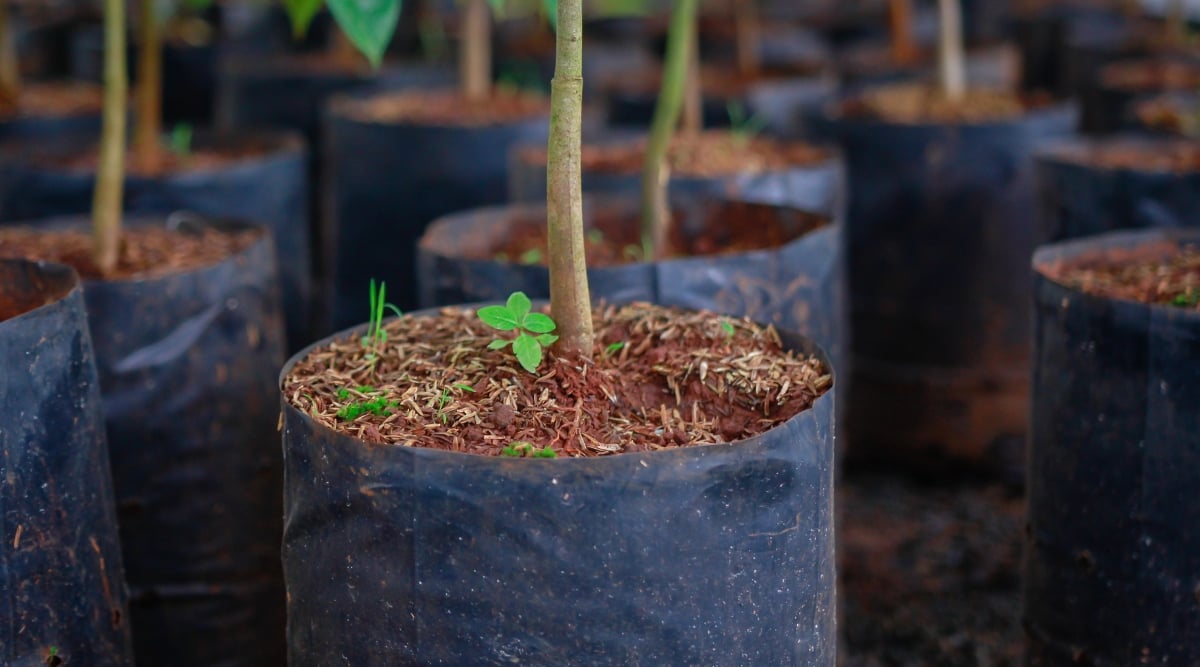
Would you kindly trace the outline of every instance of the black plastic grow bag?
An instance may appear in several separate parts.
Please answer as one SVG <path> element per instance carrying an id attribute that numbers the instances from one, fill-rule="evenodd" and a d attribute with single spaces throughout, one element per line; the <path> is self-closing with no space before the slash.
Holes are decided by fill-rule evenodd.
<path id="1" fill-rule="evenodd" d="M 446 665 L 791 665 L 833 667 L 836 641 L 833 517 L 833 395 L 828 392 L 809 410 L 761 436 L 734 443 L 592 459 L 513 460 L 407 447 L 368 444 L 319 426 L 284 400 L 285 506 L 284 567 L 288 583 L 289 663 L 294 666 L 345 664 Z M 821 353 L 797 335 L 783 334 L 791 347 Z"/>
<path id="2" fill-rule="evenodd" d="M 1200 665 L 1200 423 L 1200 314 L 1190 309 L 1150 305 L 1084 294 L 1047 276 L 1060 263 L 1107 254 L 1155 256 L 1179 245 L 1200 245 L 1200 230 L 1118 232 L 1040 248 L 1033 260 L 1037 272 L 1033 418 L 1029 470 L 1029 520 L 1024 579 L 1024 617 L 1031 665 L 1092 665 L 1099 667 L 1145 664 Z"/>
<path id="3" fill-rule="evenodd" d="M 509 150 L 519 142 L 545 141 L 549 125 L 544 115 L 513 123 L 467 127 L 377 122 L 361 118 L 354 111 L 362 98 L 335 100 L 328 118 L 329 164 L 326 188 L 329 208 L 326 248 L 332 254 L 333 298 L 333 329 L 340 329 L 366 319 L 368 288 L 371 278 L 388 282 L 388 298 L 407 311 L 416 306 L 416 245 L 421 233 L 433 219 L 452 212 L 506 201 Z"/>
<path id="4" fill-rule="evenodd" d="M 286 332 L 291 349 L 299 349 L 312 340 L 312 246 L 309 234 L 307 162 L 308 154 L 299 138 L 292 134 L 259 131 L 252 133 L 199 135 L 196 147 L 261 147 L 261 153 L 241 157 L 218 168 L 175 173 L 155 178 L 127 175 L 124 181 L 124 210 L 135 214 L 161 214 L 183 211 L 209 216 L 242 219 L 267 226 L 271 230 L 279 263 L 286 316 Z M 82 150 L 94 137 L 66 137 L 61 141 L 44 144 L 25 143 L 9 149 L 0 168 L 7 189 L 0 193 L 0 224 L 87 213 L 91 211 L 95 177 L 94 171 L 71 171 L 58 167 L 38 167 L 38 161 Z"/>
<path id="5" fill-rule="evenodd" d="M 1070 133 L 1076 116 L 1071 108 L 1051 106 L 1009 121 L 975 125 L 891 124 L 868 119 L 826 118 L 841 144 L 851 188 L 844 234 L 851 342 L 849 348 L 848 463 L 891 464 L 937 473 L 948 467 L 970 468 L 1020 479 L 1022 445 L 1028 420 L 1029 294 L 1035 211 L 1032 152 L 1035 146 Z"/>
<path id="6" fill-rule="evenodd" d="M 95 134 L 99 132 L 101 125 L 100 113 L 84 113 L 76 115 L 54 116 L 18 116 L 0 120 L 0 141 L 4 142 L 22 140 L 43 140 L 69 134 Z"/>
<path id="7" fill-rule="evenodd" d="M 1099 166 L 1093 163 L 1094 157 L 1108 152 L 1135 151 L 1152 159 L 1167 153 L 1180 144 L 1180 140 L 1123 137 L 1107 139 L 1083 139 L 1067 141 L 1037 152 L 1035 156 L 1035 179 L 1041 208 L 1036 239 L 1038 243 L 1053 242 L 1123 229 L 1155 227 L 1167 228 L 1200 226 L 1200 211 L 1195 204 L 1200 194 L 1200 171 L 1169 168 L 1134 169 Z"/>
<path id="8" fill-rule="evenodd" d="M 100 393 L 79 277 L 66 266 L 0 259 L 0 447 L 0 527 L 4 542 L 0 557 L 0 662 L 6 665 L 36 666 L 57 664 L 129 667 L 133 660 L 112 482 L 101 414 Z"/>

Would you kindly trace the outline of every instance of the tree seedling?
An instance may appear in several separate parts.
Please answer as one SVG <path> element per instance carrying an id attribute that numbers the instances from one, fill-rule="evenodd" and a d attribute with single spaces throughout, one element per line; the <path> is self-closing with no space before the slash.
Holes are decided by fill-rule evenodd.
<path id="1" fill-rule="evenodd" d="M 387 333 L 383 326 L 385 312 L 390 311 L 399 317 L 403 315 L 399 308 L 392 304 L 385 301 L 386 283 L 381 281 L 377 287 L 373 278 L 369 284 L 370 319 L 367 334 L 361 339 L 361 343 L 366 352 L 365 358 L 371 365 L 372 371 L 379 358 L 383 347 L 387 340 Z"/>
<path id="2" fill-rule="evenodd" d="M 511 340 L 503 339 L 495 339 L 488 345 L 488 349 L 497 350 L 511 347 L 520 365 L 526 370 L 535 373 L 543 358 L 543 349 L 557 341 L 559 337 L 551 333 L 557 326 L 552 318 L 542 313 L 530 312 L 532 305 L 528 297 L 522 292 L 514 292 L 508 299 L 505 306 L 494 305 L 480 308 L 477 315 L 485 324 L 501 331 L 517 331 L 517 337 Z"/>
<path id="3" fill-rule="evenodd" d="M 557 458 L 557 454 L 549 447 L 539 449 L 535 447 L 531 443 L 524 441 L 517 441 L 510 444 L 501 450 L 502 455 L 511 457 L 520 458 L 526 457 L 535 458 Z"/>
<path id="4" fill-rule="evenodd" d="M 757 114 L 749 114 L 740 101 L 734 100 L 728 103 L 727 110 L 730 120 L 730 132 L 734 145 L 740 148 L 744 148 L 759 134 L 766 128 L 766 120 Z"/>

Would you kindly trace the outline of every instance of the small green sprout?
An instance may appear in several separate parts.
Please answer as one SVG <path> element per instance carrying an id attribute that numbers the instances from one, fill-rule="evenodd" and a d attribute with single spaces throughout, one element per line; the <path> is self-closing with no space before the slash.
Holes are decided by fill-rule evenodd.
<path id="1" fill-rule="evenodd" d="M 169 137 L 169 150 L 177 156 L 181 158 L 187 158 L 191 156 L 192 150 L 193 128 L 189 123 L 178 123 L 173 127 Z"/>
<path id="2" fill-rule="evenodd" d="M 390 409 L 399 406 L 398 401 L 388 401 L 385 396 L 378 396 L 365 400 L 353 401 L 339 409 L 335 416 L 344 421 L 352 421 L 365 414 L 369 413 L 378 416 L 387 416 L 391 414 Z M 346 388 L 339 389 L 337 393 L 339 400 L 349 400 L 355 395 L 372 395 L 380 393 L 377 389 L 367 386 L 360 386 L 353 390 Z"/>
<path id="3" fill-rule="evenodd" d="M 622 250 L 622 254 L 624 258 L 633 261 L 641 261 L 643 257 L 643 249 L 640 245 L 634 244 L 628 244 Z"/>
<path id="4" fill-rule="evenodd" d="M 542 263 L 543 259 L 543 251 L 539 248 L 532 248 L 522 253 L 519 259 L 520 263 L 526 265 L 534 265 Z"/>
<path id="5" fill-rule="evenodd" d="M 1183 307 L 1187 307 L 1200 305 L 1200 289 L 1188 288 L 1187 290 L 1176 295 L 1172 301 L 1172 305 Z"/>
<path id="6" fill-rule="evenodd" d="M 727 338 L 732 338 L 735 333 L 735 329 L 732 323 L 726 319 L 722 319 L 720 323 L 721 328 L 726 334 Z"/>
<path id="7" fill-rule="evenodd" d="M 605 237 L 603 231 L 597 228 L 591 228 L 586 233 L 586 240 L 591 243 L 596 244 L 604 243 Z"/>
<path id="8" fill-rule="evenodd" d="M 487 306 L 479 309 L 478 316 L 485 324 L 501 331 L 517 331 L 517 336 L 514 340 L 495 339 L 487 347 L 492 350 L 499 350 L 511 346 L 518 361 L 523 368 L 532 373 L 536 372 L 543 358 L 543 348 L 548 347 L 558 340 L 558 336 L 549 333 L 556 329 L 556 325 L 552 318 L 542 313 L 530 312 L 532 305 L 528 297 L 522 292 L 514 292 L 508 299 L 505 306 Z"/>
<path id="9" fill-rule="evenodd" d="M 730 120 L 730 131 L 735 145 L 739 147 L 745 147 L 751 140 L 765 129 L 766 121 L 756 114 L 752 115 L 748 114 L 744 106 L 739 101 L 733 100 L 727 106 L 727 110 Z"/>
<path id="10" fill-rule="evenodd" d="M 371 364 L 372 371 L 377 362 L 387 339 L 387 333 L 383 326 L 384 313 L 389 310 L 397 316 L 402 316 L 402 312 L 394 305 L 386 302 L 385 296 L 386 290 L 386 283 L 381 281 L 377 288 L 374 278 L 369 285 L 370 318 L 367 333 L 361 340 L 361 344 L 366 351 L 365 359 Z"/>
<path id="11" fill-rule="evenodd" d="M 604 355 L 605 357 L 609 357 L 618 352 L 626 346 L 626 341 L 619 341 L 610 344 L 605 348 Z"/>
<path id="12" fill-rule="evenodd" d="M 523 457 L 538 458 L 557 458 L 556 452 L 549 447 L 541 449 L 534 447 L 531 443 L 524 441 L 517 441 L 510 444 L 501 450 L 501 455 L 519 458 Z"/>
<path id="13" fill-rule="evenodd" d="M 439 397 L 436 416 L 444 424 L 448 423 L 448 418 L 444 411 L 445 406 L 449 403 L 452 397 L 451 391 L 451 387 L 461 391 L 476 392 L 473 387 L 464 383 L 455 383 L 450 387 L 444 388 Z"/>
<path id="14" fill-rule="evenodd" d="M 50 667 L 58 667 L 63 664 L 63 660 L 58 655 L 58 647 L 53 645 L 49 647 L 48 655 L 43 663 Z"/>

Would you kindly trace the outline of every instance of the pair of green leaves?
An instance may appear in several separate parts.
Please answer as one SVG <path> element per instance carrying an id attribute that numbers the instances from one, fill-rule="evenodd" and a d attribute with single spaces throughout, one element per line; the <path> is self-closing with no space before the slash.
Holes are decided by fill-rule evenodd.
<path id="1" fill-rule="evenodd" d="M 378 67 L 397 26 L 402 8 L 402 0 L 283 0 L 284 6 L 291 20 L 294 34 L 302 37 L 322 6 L 327 6 L 345 35 L 367 58 L 374 67 Z"/>
<path id="2" fill-rule="evenodd" d="M 503 349 L 510 346 L 521 366 L 531 373 L 536 371 L 543 358 L 543 348 L 547 347 L 558 340 L 558 336 L 551 334 L 556 328 L 556 323 L 547 315 L 531 311 L 531 300 L 522 292 L 514 292 L 508 299 L 505 306 L 487 306 L 479 309 L 478 316 L 486 324 L 500 331 L 517 331 L 517 337 L 511 340 L 501 339 L 493 340 L 487 348 L 494 350 Z"/>

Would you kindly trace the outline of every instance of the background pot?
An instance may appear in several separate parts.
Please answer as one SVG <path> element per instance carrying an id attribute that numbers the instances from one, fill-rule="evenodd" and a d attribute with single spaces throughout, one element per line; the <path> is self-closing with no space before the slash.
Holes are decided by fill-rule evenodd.
<path id="1" fill-rule="evenodd" d="M 1035 361 L 1029 479 L 1029 518 L 1024 581 L 1024 619 L 1032 665 L 1070 665 L 1195 664 L 1200 662 L 1200 607 L 1197 597 L 1200 574 L 1200 503 L 1195 492 L 1200 480 L 1200 387 L 1195 369 L 1200 356 L 1200 314 L 1185 309 L 1155 306 L 1085 294 L 1051 279 L 1053 268 L 1063 262 L 1115 254 L 1156 256 L 1179 244 L 1200 244 L 1198 230 L 1119 232 L 1041 248 L 1033 258 L 1036 271 Z"/>
<path id="2" fill-rule="evenodd" d="M 1114 62 L 1097 69 L 1096 82 L 1082 94 L 1083 107 L 1081 130 L 1091 134 L 1108 134 L 1139 129 L 1141 124 L 1136 114 L 1138 104 L 1165 92 L 1183 92 L 1195 90 L 1200 80 L 1200 60 L 1192 57 L 1161 56 L 1156 58 Z M 1161 80 L 1152 80 L 1142 85 L 1131 85 L 1113 79 L 1130 70 L 1140 70 L 1153 79 L 1161 76 Z"/>
<path id="3" fill-rule="evenodd" d="M 851 339 L 847 463 L 899 465 L 921 472 L 940 474 L 948 468 L 968 468 L 1019 480 L 1022 444 L 1027 424 L 1029 337 L 1028 299 L 1035 207 L 1031 155 L 1036 145 L 1071 132 L 1075 115 L 1070 108 L 1052 106 L 1007 121 L 972 125 L 897 123 L 834 116 L 826 119 L 842 146 L 851 188 L 845 235 Z"/>
<path id="4" fill-rule="evenodd" d="M 289 664 L 495 664 L 517 660 L 526 665 L 605 664 L 704 665 L 833 665 L 835 655 L 832 394 L 827 392 L 811 409 L 761 436 L 735 443 L 593 459 L 507 460 L 416 448 L 370 445 L 322 427 L 284 401 L 287 518 L 283 555 L 289 585 Z M 798 337 L 784 333 L 785 343 L 798 349 L 816 350 Z"/>
<path id="5" fill-rule="evenodd" d="M 0 487 L 0 516 L 5 542 L 0 554 L 0 618 L 5 619 L 5 630 L 0 636 L 0 660 L 9 665 L 53 665 L 52 657 L 71 665 L 128 666 L 133 664 L 125 586 L 97 376 L 78 276 L 66 266 L 0 259 L 0 415 L 0 475 L 6 480 Z"/>

